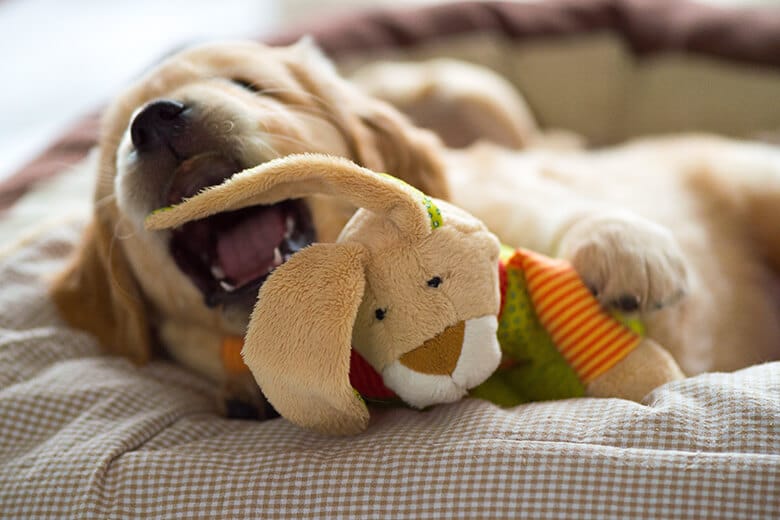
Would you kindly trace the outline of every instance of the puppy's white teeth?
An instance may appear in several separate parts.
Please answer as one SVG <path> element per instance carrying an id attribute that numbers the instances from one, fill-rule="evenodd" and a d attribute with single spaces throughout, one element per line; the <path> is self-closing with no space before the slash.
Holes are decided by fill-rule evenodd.
<path id="1" fill-rule="evenodd" d="M 215 264 L 211 266 L 210 270 L 213 277 L 217 280 L 222 280 L 226 277 L 225 273 L 220 266 Z"/>
<path id="2" fill-rule="evenodd" d="M 295 223 L 294 219 L 290 216 L 289 215 L 286 219 L 286 227 L 285 238 L 289 239 L 293 231 L 294 231 Z"/>
<path id="3" fill-rule="evenodd" d="M 220 280 L 220 287 L 224 290 L 228 292 L 232 292 L 237 288 L 224 280 Z"/>
<path id="4" fill-rule="evenodd" d="M 274 249 L 274 252 L 273 267 L 275 267 L 282 264 L 283 260 L 282 255 L 279 248 L 278 247 Z"/>

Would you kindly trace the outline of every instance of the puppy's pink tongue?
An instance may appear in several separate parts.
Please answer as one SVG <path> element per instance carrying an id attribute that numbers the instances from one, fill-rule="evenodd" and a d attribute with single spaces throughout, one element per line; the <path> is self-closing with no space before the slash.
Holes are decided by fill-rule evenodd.
<path id="1" fill-rule="evenodd" d="M 278 246 L 285 236 L 285 218 L 279 208 L 270 207 L 262 210 L 245 219 L 233 227 L 221 233 L 217 240 L 217 254 L 219 265 L 230 282 L 237 287 L 265 275 L 273 268 L 282 262 L 278 252 Z"/>

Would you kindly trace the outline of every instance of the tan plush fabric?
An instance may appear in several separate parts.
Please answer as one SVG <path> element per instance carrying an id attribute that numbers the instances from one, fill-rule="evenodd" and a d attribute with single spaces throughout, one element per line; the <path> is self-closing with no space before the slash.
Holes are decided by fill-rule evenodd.
<path id="1" fill-rule="evenodd" d="M 350 386 L 349 378 L 352 326 L 365 289 L 364 266 L 367 251 L 359 244 L 322 244 L 310 245 L 296 254 L 263 285 L 262 294 L 282 293 L 280 298 L 260 296 L 247 332 L 243 353 L 244 359 L 268 399 L 281 414 L 297 424 L 324 433 L 343 434 L 356 433 L 365 429 L 369 417 L 363 401 Z"/>
<path id="2" fill-rule="evenodd" d="M 366 169 L 348 160 L 322 154 L 293 154 L 252 167 L 174 206 L 155 211 L 145 220 L 148 229 L 163 229 L 211 214 L 313 194 L 333 195 L 361 207 L 342 230 L 337 244 L 318 243 L 302 249 L 283 265 L 277 267 L 262 286 L 248 326 L 242 356 L 268 400 L 281 415 L 296 424 L 322 433 L 353 434 L 365 429 L 369 415 L 362 400 L 349 383 L 350 350 L 354 347 L 403 401 L 418 408 L 458 400 L 493 373 L 500 360 L 495 318 L 499 305 L 497 272 L 499 242 L 475 217 L 443 201 L 432 198 L 396 178 Z M 387 320 L 376 315 L 378 311 L 390 313 Z"/>
<path id="3" fill-rule="evenodd" d="M 126 360 L 102 355 L 91 337 L 62 326 L 39 278 L 55 270 L 78 235 L 75 228 L 60 226 L 38 240 L 0 260 L 0 516 L 6 518 L 368 518 L 692 518 L 777 518 L 780 513 L 780 363 L 766 364 L 732 374 L 710 374 L 666 385 L 650 395 L 645 407 L 629 401 L 586 399 L 533 404 L 505 410 L 475 399 L 420 412 L 404 409 L 374 409 L 368 431 L 354 438 L 332 438 L 309 433 L 281 419 L 261 423 L 223 419 L 216 414 L 213 387 L 180 367 L 159 360 L 139 370 Z"/>

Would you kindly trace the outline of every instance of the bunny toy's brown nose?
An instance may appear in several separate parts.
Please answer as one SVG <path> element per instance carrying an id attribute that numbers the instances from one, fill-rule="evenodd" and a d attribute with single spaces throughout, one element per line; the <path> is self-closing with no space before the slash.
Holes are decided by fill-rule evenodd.
<path id="1" fill-rule="evenodd" d="M 465 322 L 462 321 L 447 328 L 442 332 L 419 347 L 401 356 L 399 360 L 406 367 L 417 372 L 432 375 L 451 375 L 456 367 L 462 351 L 465 332 Z"/>

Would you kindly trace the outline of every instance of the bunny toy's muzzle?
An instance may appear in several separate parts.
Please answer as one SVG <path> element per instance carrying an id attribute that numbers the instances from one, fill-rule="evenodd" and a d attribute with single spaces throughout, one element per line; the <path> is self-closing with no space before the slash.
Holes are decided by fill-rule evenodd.
<path id="1" fill-rule="evenodd" d="M 382 370 L 382 376 L 387 387 L 391 389 L 408 404 L 420 408 L 441 403 L 453 402 L 463 397 L 468 390 L 480 384 L 495 371 L 500 361 L 501 354 L 496 335 L 498 325 L 496 316 L 485 316 L 461 321 L 449 327 L 420 346 L 408 352 Z"/>

